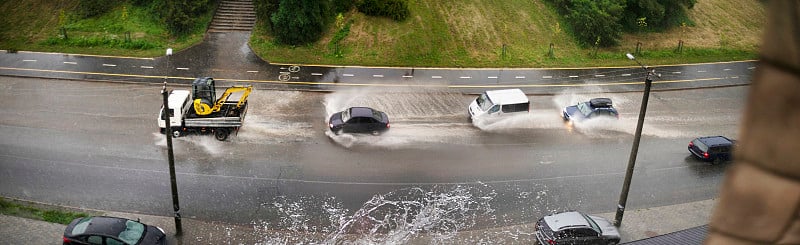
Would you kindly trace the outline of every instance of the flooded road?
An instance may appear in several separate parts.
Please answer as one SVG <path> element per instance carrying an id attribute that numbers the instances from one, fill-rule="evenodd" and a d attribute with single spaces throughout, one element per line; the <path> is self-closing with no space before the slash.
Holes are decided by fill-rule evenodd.
<path id="1" fill-rule="evenodd" d="M 531 112 L 487 125 L 475 125 L 468 119 L 467 106 L 476 97 L 444 88 L 353 88 L 326 93 L 270 90 L 256 90 L 251 94 L 245 125 L 230 141 L 218 142 L 210 136 L 196 135 L 173 139 L 183 217 L 252 225 L 271 230 L 320 233 L 318 238 L 288 238 L 272 232 L 266 240 L 313 239 L 305 242 L 321 242 L 345 239 L 368 241 L 401 241 L 421 233 L 433 233 L 438 241 L 447 241 L 450 232 L 492 228 L 534 222 L 540 215 L 563 210 L 582 210 L 590 213 L 614 211 L 633 137 L 642 93 L 610 93 L 596 88 L 566 89 L 552 96 L 530 96 Z M 5 102 L 0 120 L 0 195 L 61 205 L 169 216 L 172 212 L 164 135 L 159 134 L 155 118 L 161 102 L 160 86 L 2 77 L 0 99 Z M 692 159 L 685 146 L 694 136 L 721 135 L 736 138 L 748 86 L 652 92 L 628 205 L 631 210 L 714 198 L 727 165 L 709 165 Z M 368 106 L 388 113 L 392 128 L 380 136 L 329 133 L 326 122 L 328 115 L 351 106 Z M 563 107 L 596 97 L 610 97 L 620 114 L 619 120 L 587 122 L 568 126 L 559 116 Z M 499 229 L 499 233 L 523 236 L 525 232 Z"/>

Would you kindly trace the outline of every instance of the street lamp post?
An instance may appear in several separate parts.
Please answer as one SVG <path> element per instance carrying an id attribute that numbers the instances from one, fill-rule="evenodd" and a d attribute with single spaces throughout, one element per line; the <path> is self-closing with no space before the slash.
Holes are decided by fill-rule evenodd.
<path id="1" fill-rule="evenodd" d="M 176 232 L 176 236 L 180 236 L 182 233 L 182 228 L 179 203 L 176 178 L 174 159 L 172 140 L 172 133 L 170 121 L 170 117 L 175 114 L 169 113 L 170 108 L 168 106 L 168 98 L 169 92 L 166 87 L 167 85 L 167 81 L 170 68 L 169 59 L 172 54 L 172 49 L 170 48 L 166 50 L 167 70 L 165 73 L 163 90 L 161 91 L 163 99 L 163 109 L 165 124 L 165 133 L 167 141 L 169 170 L 170 174 L 171 189 L 173 204 Z"/>
<path id="2" fill-rule="evenodd" d="M 655 73 L 655 69 L 648 70 L 648 68 L 638 61 L 631 53 L 626 54 L 626 57 L 637 62 L 647 73 L 645 80 L 645 86 L 641 104 L 640 112 L 638 118 L 637 126 L 634 137 L 634 140 L 631 151 L 624 181 L 618 204 L 615 218 L 614 225 L 618 227 L 621 225 L 630 185 L 638 151 L 644 119 L 647 107 L 653 76 L 661 76 Z"/>

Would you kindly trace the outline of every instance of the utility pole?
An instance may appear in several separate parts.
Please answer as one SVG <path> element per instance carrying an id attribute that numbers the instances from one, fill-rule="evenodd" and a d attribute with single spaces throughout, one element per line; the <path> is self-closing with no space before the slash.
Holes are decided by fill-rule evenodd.
<path id="1" fill-rule="evenodd" d="M 172 133 L 170 121 L 170 117 L 175 113 L 170 113 L 170 109 L 168 106 L 168 96 L 170 92 L 167 89 L 167 84 L 168 74 L 171 68 L 170 69 L 169 59 L 172 54 L 172 49 L 170 48 L 166 50 L 167 68 L 167 72 L 165 72 L 164 85 L 161 92 L 163 97 L 163 109 L 165 124 L 165 133 L 167 141 L 169 170 L 170 174 L 171 189 L 173 204 L 176 232 L 176 236 L 182 235 L 182 228 L 179 202 L 176 178 L 173 149 L 172 140 Z"/>
<path id="2" fill-rule="evenodd" d="M 637 62 L 647 73 L 645 80 L 645 86 L 641 104 L 640 112 L 638 118 L 637 127 L 635 132 L 633 145 L 631 151 L 621 194 L 620 195 L 615 218 L 614 223 L 618 228 L 621 224 L 626 204 L 637 155 L 640 141 L 643 124 L 647 107 L 653 76 L 660 76 L 660 74 L 656 74 L 654 69 L 650 70 L 636 59 L 631 53 L 626 54 L 626 57 Z"/>

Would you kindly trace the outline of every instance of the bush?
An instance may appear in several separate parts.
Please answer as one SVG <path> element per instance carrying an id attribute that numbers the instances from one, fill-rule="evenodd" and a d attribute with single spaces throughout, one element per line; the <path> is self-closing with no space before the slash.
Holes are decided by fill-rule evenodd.
<path id="1" fill-rule="evenodd" d="M 327 22 L 330 18 L 330 6 L 328 1 L 308 0 L 282 0 L 278 9 L 271 17 L 273 29 L 273 33 L 277 41 L 283 44 L 296 45 L 309 43 L 317 41 L 323 34 L 327 26 Z"/>
<path id="2" fill-rule="evenodd" d="M 83 18 L 87 18 L 101 15 L 109 11 L 118 5 L 121 1 L 113 0 L 79 0 L 78 9 L 77 8 L 78 15 Z"/>
<path id="3" fill-rule="evenodd" d="M 585 47 L 598 45 L 605 47 L 617 45 L 622 32 L 622 27 L 619 22 L 625 6 L 625 0 L 554 0 L 554 2 L 563 15 L 566 22 L 571 28 L 573 35 L 581 46 Z"/>
<path id="4" fill-rule="evenodd" d="M 410 11 L 407 4 L 404 0 L 363 0 L 356 4 L 358 10 L 366 15 L 388 17 L 396 21 L 403 21 L 410 15 Z"/>

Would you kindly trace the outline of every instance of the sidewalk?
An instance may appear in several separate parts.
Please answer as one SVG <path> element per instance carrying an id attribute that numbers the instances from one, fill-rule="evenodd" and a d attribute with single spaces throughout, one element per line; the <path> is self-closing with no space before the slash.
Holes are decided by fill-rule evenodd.
<path id="1" fill-rule="evenodd" d="M 629 211 L 625 213 L 620 231 L 623 243 L 638 240 L 707 224 L 713 209 L 716 199 L 708 200 L 668 206 Z M 184 234 L 180 237 L 175 237 L 174 218 L 169 217 L 113 212 L 108 212 L 104 215 L 135 219 L 139 218 L 141 222 L 163 228 L 168 235 L 171 244 L 265 244 L 286 243 L 290 241 L 283 241 L 269 240 L 265 230 L 258 230 L 253 226 L 245 226 L 211 222 L 206 222 L 183 218 L 182 223 Z M 66 225 L 56 224 L 12 216 L 0 215 L 0 244 L 61 244 L 61 239 Z M 530 244 L 533 232 L 533 224 L 526 224 L 517 226 L 494 228 L 495 229 L 460 232 L 452 240 L 455 244 L 459 241 L 490 241 L 495 244 Z M 425 238 L 412 239 L 409 244 L 428 244 L 429 240 Z M 615 213 L 595 214 L 613 221 Z"/>

